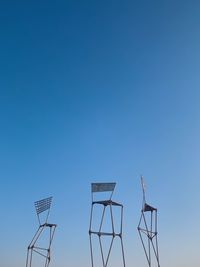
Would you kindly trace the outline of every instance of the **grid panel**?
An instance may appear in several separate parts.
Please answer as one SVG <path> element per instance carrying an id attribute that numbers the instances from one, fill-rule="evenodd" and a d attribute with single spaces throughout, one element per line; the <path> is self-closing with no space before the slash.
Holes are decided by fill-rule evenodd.
<path id="1" fill-rule="evenodd" d="M 114 190 L 116 183 L 93 183 L 92 182 L 91 187 L 92 192 L 99 192 L 112 191 Z"/>
<path id="2" fill-rule="evenodd" d="M 52 201 L 52 197 L 48 197 L 50 198 L 47 198 L 37 201 L 33 204 L 35 204 L 36 211 L 38 215 L 39 214 L 49 209 L 50 209 L 51 203 Z"/>

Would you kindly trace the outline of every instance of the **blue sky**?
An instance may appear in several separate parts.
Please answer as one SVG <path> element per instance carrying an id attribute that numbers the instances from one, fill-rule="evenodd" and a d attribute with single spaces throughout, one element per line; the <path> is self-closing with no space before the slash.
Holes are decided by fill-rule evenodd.
<path id="1" fill-rule="evenodd" d="M 200 232 L 198 227 L 200 220 L 198 209 L 200 180 L 199 158 L 200 154 L 200 105 L 200 75 L 200 30 L 199 1 L 117 1 L 30 1 L 1 1 L 0 16 L 1 33 L 0 38 L 0 139 L 1 185 L 0 189 L 1 219 L 0 265 L 6 267 L 25 267 L 26 249 L 37 227 L 37 219 L 34 212 L 33 201 L 53 195 L 53 204 L 50 221 L 58 224 L 53 247 L 52 267 L 59 266 L 85 267 L 90 265 L 90 258 L 88 232 L 90 207 L 90 182 L 118 182 L 113 198 L 124 204 L 124 242 L 127 265 L 144 266 L 146 263 L 136 228 L 140 215 L 142 197 L 140 185 L 140 174 L 144 175 L 147 186 L 147 200 L 159 210 L 159 237 L 161 266 L 174 267 L 199 266 L 198 248 Z M 118 255 L 113 253 L 114 267 L 119 267 Z"/>

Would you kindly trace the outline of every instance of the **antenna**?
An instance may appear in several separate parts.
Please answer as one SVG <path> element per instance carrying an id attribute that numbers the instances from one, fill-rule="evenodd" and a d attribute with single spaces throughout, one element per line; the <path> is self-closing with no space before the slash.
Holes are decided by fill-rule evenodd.
<path id="1" fill-rule="evenodd" d="M 146 200 L 145 194 L 146 186 L 144 181 L 144 177 L 142 175 L 141 177 L 141 182 L 143 195 L 143 199 L 142 206 L 144 207 Z"/>
<path id="2" fill-rule="evenodd" d="M 55 231 L 55 229 L 57 225 L 55 224 L 51 224 L 47 222 L 49 217 L 50 209 L 52 201 L 52 197 L 50 197 L 34 202 L 34 203 L 39 224 L 39 226 L 35 234 L 28 247 L 27 252 L 26 267 L 30 267 L 37 266 L 37 263 L 34 264 L 33 259 L 34 259 L 33 255 L 37 255 L 36 254 L 40 256 L 44 259 L 43 264 L 44 267 L 48 267 L 50 262 L 51 256 L 51 247 Z M 46 232 L 48 233 L 47 238 L 46 236 Z M 46 243 L 42 246 L 41 243 Z M 42 237 L 44 236 L 44 234 L 46 238 Z"/>
<path id="3" fill-rule="evenodd" d="M 159 258 L 158 244 L 157 235 L 157 208 L 155 208 L 146 203 L 145 188 L 144 179 L 142 175 L 141 178 L 141 182 L 143 195 L 142 204 L 141 216 L 139 221 L 138 228 L 137 227 L 141 241 L 148 264 L 149 267 L 152 267 L 152 253 L 154 256 L 154 260 L 155 266 L 160 267 Z"/>

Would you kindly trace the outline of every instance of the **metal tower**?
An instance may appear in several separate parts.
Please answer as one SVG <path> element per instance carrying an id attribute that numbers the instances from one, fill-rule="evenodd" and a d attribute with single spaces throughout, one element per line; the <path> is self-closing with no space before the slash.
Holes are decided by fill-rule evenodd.
<path id="1" fill-rule="evenodd" d="M 141 215 L 138 226 L 138 230 L 139 234 L 145 254 L 148 264 L 149 267 L 155 266 L 160 267 L 159 258 L 158 242 L 157 237 L 158 232 L 157 231 L 157 209 L 151 206 L 146 203 L 145 192 L 145 186 L 143 177 L 141 177 L 141 182 L 143 194 L 143 198 L 142 205 Z M 154 256 L 154 258 L 152 258 L 152 253 Z"/>
<path id="2" fill-rule="evenodd" d="M 36 232 L 33 238 L 28 247 L 27 252 L 26 267 L 31 267 L 35 266 L 39 267 L 37 262 L 33 261 L 35 260 L 37 254 L 43 258 L 40 264 L 45 267 L 48 267 L 50 262 L 51 257 L 51 247 L 54 235 L 55 229 L 57 225 L 55 224 L 51 224 L 47 222 L 49 216 L 52 199 L 52 197 L 51 197 L 40 200 L 34 203 L 36 211 L 39 224 L 38 230 Z"/>
<path id="3" fill-rule="evenodd" d="M 100 254 L 102 262 L 102 267 L 107 267 L 111 253 L 112 248 L 114 239 L 117 237 L 120 239 L 120 244 L 122 256 L 122 266 L 125 267 L 125 260 L 123 244 L 122 236 L 123 214 L 123 205 L 119 203 L 115 202 L 111 200 L 115 187 L 116 183 L 91 183 L 91 195 L 92 199 L 90 220 L 89 233 L 90 244 L 91 260 L 92 267 L 96 266 L 94 258 L 93 248 L 94 246 L 93 242 L 95 237 L 97 238 L 99 244 L 100 250 Z M 94 193 L 101 193 L 105 194 L 110 196 L 104 200 L 94 200 Z M 114 218 L 114 209 L 118 209 L 120 220 L 118 230 L 116 224 Z M 96 226 L 94 226 L 93 220 L 95 216 L 94 211 L 95 207 L 99 211 L 100 217 L 99 215 L 99 220 Z M 109 241 L 107 244 L 107 249 L 105 249 L 105 241 L 106 237 L 109 237 Z M 105 228 L 105 220 L 108 226 L 109 224 L 109 229 Z M 108 218 L 105 214 L 107 210 Z M 107 250 L 107 252 L 104 251 Z"/>

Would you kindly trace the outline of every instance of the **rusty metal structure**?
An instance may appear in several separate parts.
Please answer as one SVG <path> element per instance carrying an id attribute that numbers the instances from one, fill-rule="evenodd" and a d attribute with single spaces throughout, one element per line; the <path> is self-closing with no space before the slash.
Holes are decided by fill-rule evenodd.
<path id="1" fill-rule="evenodd" d="M 35 256 L 38 255 L 42 257 L 43 258 L 41 262 L 42 266 L 47 267 L 49 266 L 51 258 L 51 247 L 55 231 L 57 225 L 55 224 L 48 223 L 49 214 L 52 201 L 52 197 L 51 197 L 40 200 L 34 203 L 37 215 L 39 226 L 37 230 L 28 247 L 27 252 L 26 267 L 32 267 L 36 266 L 39 267 L 37 262 L 34 261 Z"/>
<path id="2" fill-rule="evenodd" d="M 112 196 L 116 185 L 116 183 L 91 183 L 91 196 L 92 200 L 91 207 L 90 221 L 89 230 L 90 248 L 91 258 L 91 263 L 92 267 L 97 266 L 94 255 L 93 250 L 94 252 L 94 246 L 93 242 L 95 238 L 98 240 L 100 252 L 100 256 L 102 263 L 102 267 L 107 267 L 110 259 L 111 252 L 115 238 L 120 238 L 120 243 L 122 258 L 122 266 L 125 267 L 125 260 L 123 242 L 122 238 L 123 216 L 123 205 L 119 203 L 112 200 Z M 100 214 L 100 219 L 95 228 L 92 222 L 96 219 L 95 217 L 94 210 L 95 206 L 99 210 Z M 95 200 L 94 194 L 99 193 L 104 193 L 107 192 L 109 197 L 105 199 Z M 114 206 L 119 212 L 119 218 L 114 218 L 113 212 Z M 104 242 L 106 237 L 110 239 L 106 251 L 105 250 Z M 115 224 L 115 219 L 120 219 L 119 226 L 118 230 Z M 108 225 L 110 225 L 109 229 L 104 230 L 105 219 Z M 109 215 L 107 219 L 105 215 L 106 209 Z"/>
<path id="3" fill-rule="evenodd" d="M 157 208 L 153 207 L 146 203 L 145 188 L 144 178 L 141 175 L 141 181 L 143 196 L 141 214 L 138 226 L 138 230 L 140 238 L 148 264 L 149 267 L 155 266 L 160 267 L 159 254 L 158 244 L 157 233 L 158 235 L 157 226 Z"/>

